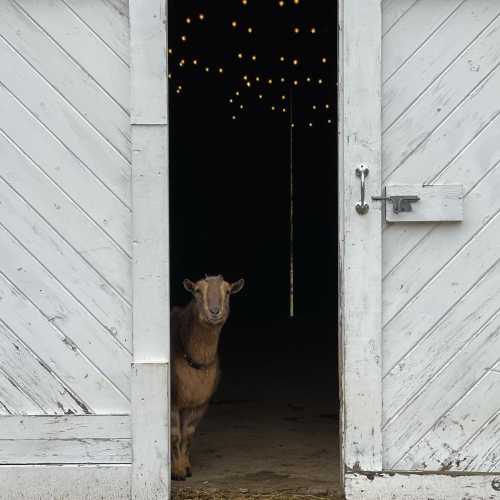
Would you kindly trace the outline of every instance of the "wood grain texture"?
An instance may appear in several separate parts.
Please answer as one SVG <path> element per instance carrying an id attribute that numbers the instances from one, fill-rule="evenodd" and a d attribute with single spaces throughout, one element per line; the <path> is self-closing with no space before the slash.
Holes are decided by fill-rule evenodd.
<path id="1" fill-rule="evenodd" d="M 498 498 L 498 492 L 492 489 L 493 476 L 463 476 L 453 477 L 441 475 L 377 474 L 369 477 L 356 474 L 346 474 L 346 500 L 455 500 L 459 499 L 476 500 L 494 500 Z"/>
<path id="2" fill-rule="evenodd" d="M 170 498 L 170 442 L 169 367 L 168 363 L 135 363 L 132 368 L 132 426 L 133 448 L 132 498 L 136 500 L 152 500 Z"/>
<path id="3" fill-rule="evenodd" d="M 459 223 L 405 223 L 385 225 L 383 232 L 383 423 L 384 465 L 386 469 L 404 471 L 489 473 L 498 469 L 498 417 L 500 410 L 497 383 L 500 274 L 499 220 L 500 158 L 498 148 L 500 128 L 500 5 L 495 0 L 467 0 L 454 4 L 445 0 L 436 2 L 421 0 L 405 13 L 384 38 L 383 57 L 393 69 L 383 85 L 383 184 L 427 186 L 463 184 L 463 221 Z M 418 202 L 413 209 L 420 210 L 425 204 Z"/>
<path id="4" fill-rule="evenodd" d="M 89 500 L 94 499 L 121 500 L 130 499 L 130 466 L 126 465 L 100 466 L 76 465 L 47 465 L 41 466 L 29 465 L 21 466 L 0 466 L 0 481 L 2 485 L 0 492 L 0 500 Z"/>
<path id="5" fill-rule="evenodd" d="M 381 157 L 381 2 L 377 0 L 341 2 L 341 46 L 339 107 L 342 111 L 340 135 L 341 167 L 342 228 L 340 253 L 341 265 L 341 286 L 342 390 L 343 404 L 342 413 L 343 457 L 346 467 L 367 470 L 382 470 L 381 419 L 382 415 L 381 378 L 381 207 L 372 204 L 367 214 L 359 215 L 354 208 L 360 197 L 360 182 L 354 171 L 360 165 L 365 165 L 371 170 L 367 179 L 367 195 L 380 193 Z"/>
<path id="6" fill-rule="evenodd" d="M 131 124 L 155 124 L 164 125 L 168 123 L 167 118 L 168 113 L 167 106 L 167 82 L 166 78 L 167 70 L 167 4 L 165 0 L 154 0 L 146 3 L 141 0 L 130 0 L 129 4 L 130 14 L 130 34 L 131 72 Z"/>
<path id="7" fill-rule="evenodd" d="M 463 220 L 464 216 L 463 204 L 464 190 L 463 186 L 459 184 L 451 185 L 404 185 L 390 184 L 386 186 L 386 196 L 416 196 L 420 199 L 415 203 L 411 203 L 412 212 L 401 212 L 397 214 L 393 212 L 393 204 L 389 202 L 386 203 L 386 222 L 458 222 Z"/>

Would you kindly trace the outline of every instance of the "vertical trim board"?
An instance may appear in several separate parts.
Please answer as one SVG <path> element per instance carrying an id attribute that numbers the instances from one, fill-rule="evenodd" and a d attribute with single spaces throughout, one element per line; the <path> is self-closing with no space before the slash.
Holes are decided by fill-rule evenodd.
<path id="1" fill-rule="evenodd" d="M 371 204 L 369 196 L 380 193 L 381 185 L 381 45 L 382 33 L 381 0 L 350 0 L 341 2 L 342 36 L 342 54 L 339 61 L 341 77 L 339 99 L 342 127 L 340 167 L 343 171 L 343 206 L 342 255 L 342 309 L 343 375 L 342 379 L 343 415 L 343 459 L 346 469 L 382 470 L 382 445 L 381 430 L 382 408 L 381 351 L 381 204 Z M 360 181 L 354 170 L 361 165 L 367 166 L 370 171 L 367 180 L 367 200 L 371 205 L 368 214 L 359 215 L 354 208 L 360 197 Z"/>

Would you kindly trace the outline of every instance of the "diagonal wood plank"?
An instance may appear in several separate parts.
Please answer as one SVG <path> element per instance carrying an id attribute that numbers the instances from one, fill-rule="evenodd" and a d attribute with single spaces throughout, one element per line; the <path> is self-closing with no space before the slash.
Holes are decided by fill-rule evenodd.
<path id="1" fill-rule="evenodd" d="M 0 316 L 3 321 L 42 362 L 52 375 L 62 380 L 73 396 L 79 403 L 84 412 L 101 414 L 112 413 L 125 413 L 129 411 L 129 402 L 103 375 L 94 368 L 70 340 L 60 332 L 27 300 L 25 296 L 0 275 Z"/>
<path id="2" fill-rule="evenodd" d="M 426 333 L 386 374 L 384 378 L 384 423 L 393 417 L 407 402 L 424 389 L 426 384 L 461 349 L 474 338 L 482 328 L 483 324 L 490 320 L 498 311 L 499 305 L 496 299 L 500 294 L 500 264 L 496 264 L 492 269 L 457 302 L 437 325 Z"/>
<path id="3" fill-rule="evenodd" d="M 66 289 L 8 233 L 0 226 L 0 247 L 2 251 L 2 259 L 0 263 L 0 272 L 15 285 L 40 311 L 52 324 L 77 346 L 93 364 L 120 389 L 122 393 L 128 396 L 130 391 L 130 371 L 131 353 L 118 342 L 127 342 L 128 338 L 116 337 L 109 331 Z"/>
<path id="4" fill-rule="evenodd" d="M 492 97 L 493 89 L 498 87 L 497 68 L 500 62 L 500 16 L 480 38 L 475 45 L 460 58 L 421 98 L 384 136 L 383 145 L 384 166 L 383 171 L 385 182 L 397 182 L 403 175 L 406 179 L 419 175 L 419 181 L 439 172 L 436 167 L 443 158 L 449 158 L 449 152 L 454 144 L 444 144 L 432 160 L 424 166 L 421 173 L 412 173 L 416 161 L 413 156 L 429 149 L 429 144 L 436 144 L 431 141 L 427 141 L 432 134 L 441 137 L 443 133 L 460 133 L 464 126 L 456 122 L 456 116 L 463 116 L 465 109 L 472 113 L 485 109 L 485 114 L 489 115 L 486 101 L 494 109 L 498 109 L 499 106 Z M 474 129 L 471 125 L 467 132 L 472 134 Z M 454 126 L 460 127 L 455 132 Z"/>
<path id="5" fill-rule="evenodd" d="M 11 377 L 4 373 L 0 366 L 0 415 L 12 414 L 25 415 L 44 414 L 43 410 L 28 396 L 20 389 L 15 380 Z"/>
<path id="6" fill-rule="evenodd" d="M 131 301 L 131 278 L 130 274 L 131 258 L 111 239 L 102 230 L 79 206 L 70 199 L 42 172 L 40 168 L 0 131 L 0 178 L 10 186 L 21 197 L 69 244 L 108 282 L 127 300 Z"/>
<path id="7" fill-rule="evenodd" d="M 92 2 L 77 0 L 63 0 L 66 5 L 90 28 L 116 53 L 127 63 L 129 63 L 129 26 L 128 1 L 124 0 L 97 0 Z"/>
<path id="8" fill-rule="evenodd" d="M 45 127 L 53 134 L 79 159 L 91 170 L 95 172 L 102 180 L 126 205 L 130 207 L 130 166 L 127 160 L 119 154 L 83 119 L 81 115 L 70 107 L 66 106 L 64 99 L 41 79 L 6 46 L 0 38 L 0 56 L 7 66 L 0 66 L 0 85 L 20 102 Z M 16 89 L 14 94 L 11 89 Z"/>
<path id="9" fill-rule="evenodd" d="M 467 0 L 460 7 L 434 36 L 431 43 L 426 44 L 400 71 L 383 86 L 382 92 L 383 114 L 383 129 L 386 130 L 412 103 L 423 92 L 438 78 L 443 74 L 456 58 L 460 56 L 500 12 L 500 5 L 496 2 L 487 1 Z"/>
<path id="10" fill-rule="evenodd" d="M 108 96 L 83 69 L 69 58 L 18 8 L 10 1 L 0 2 L 0 32 L 5 44 L 7 41 L 18 60 L 13 66 L 8 60 L 2 59 L 9 67 L 9 72 L 17 72 L 16 65 L 26 66 L 36 79 L 43 79 L 45 85 L 50 87 L 64 97 L 64 104 L 62 108 L 69 107 L 78 111 L 80 120 L 84 119 L 90 125 L 125 159 L 130 158 L 130 141 L 129 118 L 127 112 Z M 18 92 L 25 86 L 37 95 L 39 107 L 43 92 L 39 96 L 29 80 L 23 85 L 15 87 Z M 49 110 L 55 113 L 56 109 L 50 107 L 49 103 L 45 103 Z M 122 84 L 127 88 L 128 82 L 123 80 Z M 2 80 L 5 76 L 3 71 Z"/>
<path id="11" fill-rule="evenodd" d="M 50 39 L 76 64 L 82 67 L 105 92 L 127 112 L 129 108 L 130 92 L 129 82 L 130 78 L 128 65 L 121 59 L 91 30 L 61 1 L 35 2 L 31 0 L 12 0 L 44 33 Z"/>
<path id="12" fill-rule="evenodd" d="M 120 338 L 126 347 L 131 345 L 131 313 L 130 306 L 86 263 L 76 251 L 72 248 L 52 229 L 13 191 L 2 181 L 0 181 L 0 223 L 41 264 L 95 316 L 106 328 L 110 332 Z"/>
<path id="13" fill-rule="evenodd" d="M 432 183 L 445 184 L 458 183 L 464 185 L 466 198 L 473 189 L 500 161 L 500 150 L 498 146 L 498 132 L 500 125 L 500 114 L 483 128 L 477 136 L 467 143 L 467 147 L 461 151 L 459 155 L 453 158 Z M 441 226 L 434 224 L 423 224 L 419 225 L 411 224 L 387 225 L 384 232 L 383 272 L 384 278 L 395 269 L 399 263 L 403 263 L 403 259 L 432 231 Z"/>
<path id="14" fill-rule="evenodd" d="M 411 9 L 419 0 L 383 0 L 382 5 L 382 10 L 383 36 L 394 27 Z"/>
<path id="15" fill-rule="evenodd" d="M 443 468 L 456 471 L 469 469 L 472 462 L 476 460 L 481 461 L 483 454 L 480 448 L 473 451 L 469 444 L 476 435 L 482 434 L 483 427 L 489 423 L 492 415 L 497 416 L 500 406 L 500 384 L 497 376 L 489 373 L 482 379 L 472 391 L 468 394 L 453 408 L 436 421 L 428 434 L 404 457 L 399 466 L 411 470 L 439 470 Z M 486 467 L 471 469 L 472 470 L 487 470 Z M 495 441 L 489 436 L 490 443 Z"/>
<path id="16" fill-rule="evenodd" d="M 432 37 L 435 33 L 450 17 L 463 2 L 463 0 L 421 0 L 411 5 L 411 11 L 401 17 L 396 25 L 384 36 L 382 49 L 384 55 L 382 67 L 382 79 L 384 83 L 393 76 L 404 63 L 414 56 L 423 45 L 433 43 Z"/>
<path id="17" fill-rule="evenodd" d="M 84 164 L 54 135 L 46 128 L 4 88 L 0 87 L 0 114 L 10 118 L 1 122 L 0 129 L 28 156 L 35 161 L 47 176 L 51 178 L 73 200 L 85 210 L 89 215 L 127 254 L 131 256 L 131 211 L 103 181 L 98 172 L 93 171 Z"/>
<path id="18" fill-rule="evenodd" d="M 384 430 L 385 467 L 397 470 L 405 470 L 401 460 L 432 430 L 435 423 L 447 412 L 458 404 L 486 375 L 485 367 L 493 365 L 498 362 L 500 349 L 500 314 L 492 319 L 473 340 L 427 386 L 425 390 L 410 402 L 398 416 L 387 424 Z"/>
<path id="19" fill-rule="evenodd" d="M 32 405 L 12 407 L 16 400 L 5 401 L 6 406 L 16 414 L 30 414 L 34 413 L 59 414 L 71 413 L 76 414 L 84 413 L 82 408 L 63 384 L 52 375 L 43 364 L 38 361 L 13 334 L 4 324 L 0 323 L 0 355 L 2 372 L 28 397 L 34 402 L 37 408 L 33 409 Z"/>

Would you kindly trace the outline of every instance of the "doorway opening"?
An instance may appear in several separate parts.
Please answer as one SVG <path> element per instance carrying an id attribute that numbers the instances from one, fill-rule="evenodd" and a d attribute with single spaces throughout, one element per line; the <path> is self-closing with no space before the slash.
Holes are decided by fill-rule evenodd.
<path id="1" fill-rule="evenodd" d="M 245 278 L 245 289 L 231 300 L 231 315 L 223 330 L 220 345 L 222 376 L 219 388 L 195 436 L 192 450 L 193 477 L 174 488 L 261 492 L 287 491 L 332 495 L 339 491 L 337 315 L 337 130 L 336 126 L 337 78 L 337 15 L 335 2 L 315 2 L 304 0 L 218 2 L 214 0 L 169 0 L 170 189 L 171 237 L 171 304 L 184 305 L 191 299 L 181 285 L 184 278 L 196 280 L 208 274 L 221 274 L 229 281 Z"/>

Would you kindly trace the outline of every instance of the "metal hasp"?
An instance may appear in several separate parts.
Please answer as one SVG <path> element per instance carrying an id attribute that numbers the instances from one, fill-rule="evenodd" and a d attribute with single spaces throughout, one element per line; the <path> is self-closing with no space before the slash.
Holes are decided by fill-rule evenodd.
<path id="1" fill-rule="evenodd" d="M 358 214 L 363 215 L 367 213 L 369 209 L 369 205 L 365 201 L 365 194 L 366 184 L 365 180 L 369 173 L 369 169 L 362 165 L 356 168 L 356 173 L 357 177 L 360 177 L 361 185 L 361 197 L 360 202 L 357 203 L 355 207 Z"/>
<path id="2" fill-rule="evenodd" d="M 411 204 L 420 200 L 418 196 L 414 195 L 410 195 L 398 196 L 394 195 L 389 197 L 377 196 L 372 196 L 372 200 L 377 201 L 390 201 L 393 206 L 393 213 L 397 214 L 405 212 L 412 212 L 412 206 Z"/>

